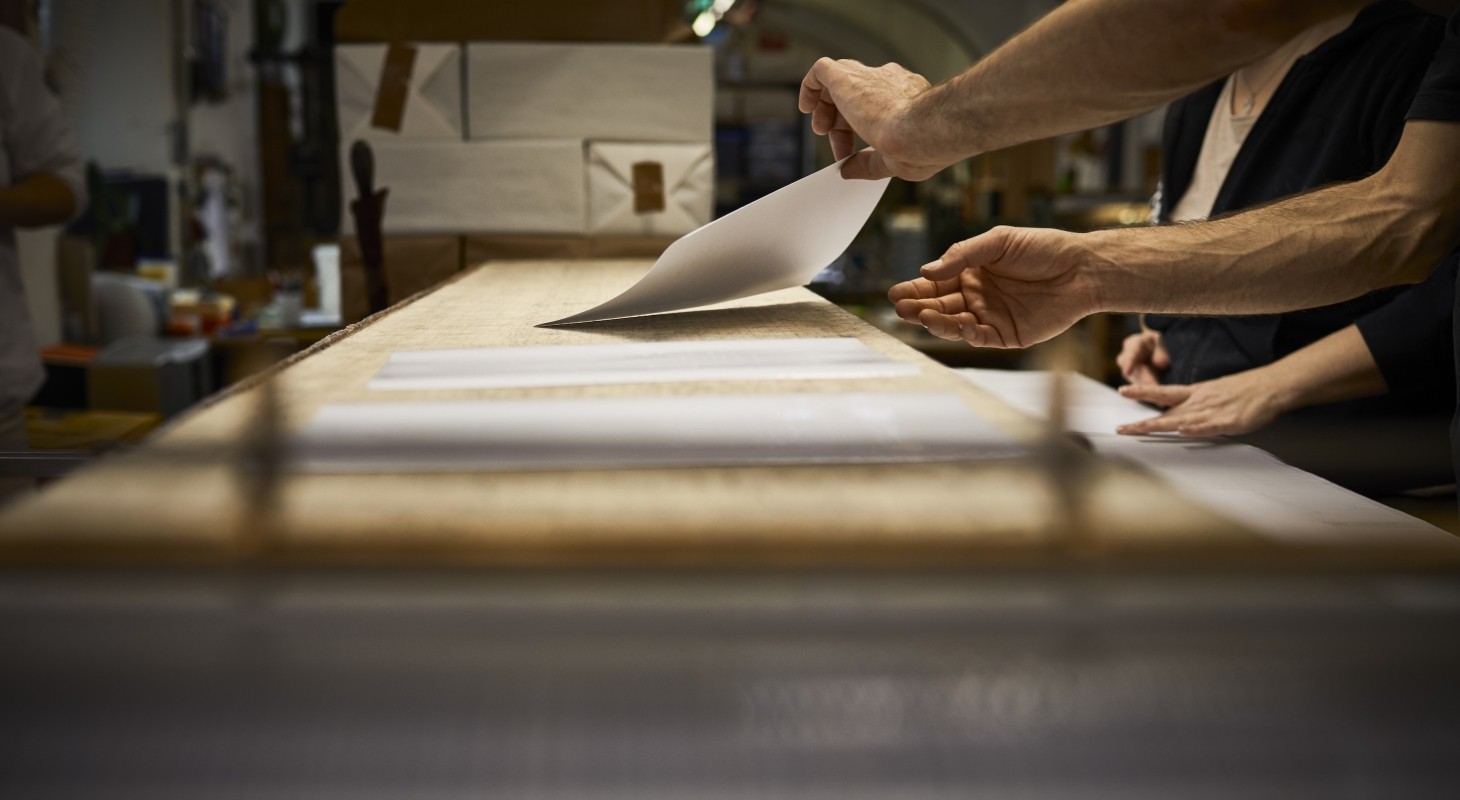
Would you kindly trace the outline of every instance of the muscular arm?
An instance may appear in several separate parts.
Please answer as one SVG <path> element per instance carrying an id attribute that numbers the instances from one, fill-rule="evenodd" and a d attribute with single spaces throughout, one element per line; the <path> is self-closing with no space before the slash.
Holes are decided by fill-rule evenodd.
<path id="1" fill-rule="evenodd" d="M 70 219 L 76 211 L 77 199 L 68 184 L 53 174 L 43 172 L 31 176 L 13 185 L 0 187 L 0 227 L 36 227 L 63 223 Z"/>
<path id="2" fill-rule="evenodd" d="M 1216 220 L 1079 234 L 1049 229 L 998 228 L 953 246 L 939 260 L 923 266 L 921 278 L 894 286 L 888 294 L 901 318 L 924 325 L 932 334 L 981 346 L 1022 348 L 1047 340 L 1087 315 L 1102 311 L 1233 315 L 1279 312 L 1339 302 L 1388 285 L 1420 282 L 1435 269 L 1460 238 L 1460 182 L 1454 181 L 1454 165 L 1460 162 L 1460 122 L 1411 121 L 1390 161 L 1375 175 Z"/>
<path id="3" fill-rule="evenodd" d="M 855 62 L 821 59 L 803 81 L 800 107 L 813 115 L 813 130 L 830 136 L 838 158 L 851 154 L 853 130 L 876 149 L 851 161 L 844 173 L 849 177 L 897 176 L 919 180 L 956 161 L 998 148 L 1122 120 L 1179 97 L 1272 51 L 1282 42 L 1319 21 L 1362 8 L 1370 0 L 1073 0 L 1057 9 L 958 76 L 934 88 L 894 65 L 873 70 Z"/>
<path id="4" fill-rule="evenodd" d="M 1460 123 L 1415 121 L 1408 123 L 1397 150 L 1383 169 L 1367 179 L 1336 186 L 1214 220 L 1155 228 L 1105 231 L 1073 237 L 1089 273 L 1098 310 L 1210 314 L 1242 314 L 1279 312 L 1339 302 L 1382 287 L 1423 281 L 1460 239 L 1460 183 L 1453 179 L 1454 164 L 1460 163 Z M 1180 256 L 1184 269 L 1169 269 L 1174 256 Z"/>

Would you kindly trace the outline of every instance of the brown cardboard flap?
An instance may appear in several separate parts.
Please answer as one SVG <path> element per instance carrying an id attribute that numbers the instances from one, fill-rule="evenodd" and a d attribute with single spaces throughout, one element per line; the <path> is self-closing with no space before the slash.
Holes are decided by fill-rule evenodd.
<path id="1" fill-rule="evenodd" d="M 372 127 L 397 132 L 401 130 L 417 51 L 415 47 L 392 42 L 388 47 L 382 66 L 371 122 Z"/>
<path id="2" fill-rule="evenodd" d="M 652 42 L 693 41 L 695 37 L 680 16 L 680 0 L 616 0 L 610 4 L 599 0 L 560 0 L 550 3 L 484 3 L 479 0 L 414 0 L 408 4 L 398 0 L 351 0 L 334 16 L 337 42 L 432 41 L 580 41 Z"/>
<path id="3" fill-rule="evenodd" d="M 632 178 L 634 197 L 634 213 L 641 214 L 661 212 L 665 210 L 664 170 L 662 163 L 655 161 L 645 161 L 632 164 Z"/>

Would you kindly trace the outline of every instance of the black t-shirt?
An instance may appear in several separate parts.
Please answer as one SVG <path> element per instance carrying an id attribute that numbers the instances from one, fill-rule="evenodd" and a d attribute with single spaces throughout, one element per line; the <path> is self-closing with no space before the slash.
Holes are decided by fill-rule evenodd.
<path id="1" fill-rule="evenodd" d="M 1452 122 L 1460 121 L 1460 10 L 1449 19 L 1445 40 L 1436 54 L 1407 115 L 1407 119 Z M 1451 450 L 1456 466 L 1457 482 L 1460 482 L 1460 408 L 1451 427 Z M 1453 329 L 1457 346 L 1456 377 L 1460 383 L 1460 324 L 1456 324 Z M 1456 293 L 1456 321 L 1460 322 L 1460 293 Z M 1448 175 L 1448 180 L 1460 180 L 1460 170 Z"/>
<path id="2" fill-rule="evenodd" d="M 1407 115 L 1410 120 L 1460 121 L 1460 10 L 1450 17 L 1447 27 L 1445 40 L 1436 54 Z"/>

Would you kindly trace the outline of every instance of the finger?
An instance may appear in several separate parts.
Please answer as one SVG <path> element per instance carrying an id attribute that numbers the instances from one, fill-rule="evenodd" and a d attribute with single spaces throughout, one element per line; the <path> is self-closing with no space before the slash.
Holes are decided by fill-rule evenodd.
<path id="1" fill-rule="evenodd" d="M 1171 362 L 1170 356 L 1164 344 L 1164 339 L 1157 334 L 1153 337 L 1153 345 L 1151 357 L 1151 363 L 1158 370 L 1163 372 L 1171 367 Z"/>
<path id="2" fill-rule="evenodd" d="M 834 158 L 838 160 L 852 156 L 855 151 L 855 135 L 851 130 L 843 127 L 835 127 L 830 130 L 828 134 L 829 141 L 832 147 Z M 843 176 L 846 177 L 844 164 Z"/>
<path id="3" fill-rule="evenodd" d="M 1238 427 L 1226 421 L 1205 419 L 1186 422 L 1178 427 L 1178 433 L 1183 436 L 1192 437 L 1211 437 L 1225 435 L 1233 435 L 1241 432 Z"/>
<path id="4" fill-rule="evenodd" d="M 1003 334 L 996 326 L 979 323 L 972 313 L 965 312 L 959 316 L 963 340 L 972 346 L 1005 349 L 1010 347 Z"/>
<path id="5" fill-rule="evenodd" d="M 835 63 L 829 58 L 823 57 L 816 61 L 803 79 L 798 98 L 798 107 L 801 113 L 810 113 L 822 102 L 826 94 L 825 76 Z"/>
<path id="6" fill-rule="evenodd" d="M 840 114 L 836 105 L 828 98 L 824 96 L 822 100 L 813 109 L 811 113 L 812 130 L 819 135 L 828 135 L 837 129 L 840 122 Z"/>
<path id="7" fill-rule="evenodd" d="M 897 301 L 894 304 L 894 309 L 899 318 L 909 322 L 920 323 L 919 318 L 921 314 L 927 307 L 922 301 L 910 298 Z"/>
<path id="8" fill-rule="evenodd" d="M 1190 386 L 1182 385 L 1151 385 L 1147 386 L 1127 385 L 1119 388 L 1119 393 L 1124 397 L 1163 406 L 1174 406 L 1186 401 L 1190 396 L 1192 391 Z"/>
<path id="9" fill-rule="evenodd" d="M 1145 387 L 1159 385 L 1159 375 L 1149 365 L 1139 365 L 1134 369 L 1130 380 L 1132 385 Z"/>
<path id="10" fill-rule="evenodd" d="M 934 280 L 941 280 L 954 277 L 968 268 L 995 262 L 1005 254 L 1008 244 L 1009 228 L 997 227 L 988 232 L 956 244 L 949 248 L 941 258 L 922 267 L 921 272 L 923 277 Z"/>
<path id="11" fill-rule="evenodd" d="M 939 338 L 950 340 L 964 339 L 963 329 L 956 316 L 940 313 L 931 309 L 925 309 L 918 315 L 918 321 L 933 335 Z"/>
<path id="12" fill-rule="evenodd" d="M 1115 431 L 1121 435 L 1140 435 L 1156 433 L 1177 433 L 1182 425 L 1189 423 L 1189 415 L 1179 412 L 1168 412 L 1168 413 L 1145 420 L 1118 426 Z"/>
<path id="13" fill-rule="evenodd" d="M 1136 334 L 1126 338 L 1123 343 L 1122 349 L 1116 360 L 1118 366 L 1121 370 L 1124 377 L 1130 380 L 1137 367 L 1145 360 L 1146 352 L 1149 345 L 1146 337 L 1140 334 Z"/>
<path id="14" fill-rule="evenodd" d="M 899 301 L 894 307 L 900 317 L 911 320 L 920 318 L 924 311 L 942 315 L 954 315 L 966 313 L 968 309 L 961 294 L 955 293 L 929 298 L 911 299 Z"/>
<path id="15" fill-rule="evenodd" d="M 844 179 L 875 180 L 891 177 L 893 173 L 880 152 L 870 148 L 866 148 L 852 156 L 843 166 L 841 175 Z"/>
<path id="16" fill-rule="evenodd" d="M 920 316 L 925 310 L 940 314 L 957 314 L 969 311 L 961 293 L 954 292 L 926 298 L 906 298 L 895 301 L 893 307 L 899 317 L 910 322 L 920 322 Z"/>
<path id="17" fill-rule="evenodd" d="M 932 281 L 921 277 L 910 281 L 903 282 L 895 285 L 889 290 L 888 297 L 894 303 L 904 299 L 929 299 L 951 294 L 958 294 L 960 289 L 958 279 L 954 279 L 943 281 Z"/>

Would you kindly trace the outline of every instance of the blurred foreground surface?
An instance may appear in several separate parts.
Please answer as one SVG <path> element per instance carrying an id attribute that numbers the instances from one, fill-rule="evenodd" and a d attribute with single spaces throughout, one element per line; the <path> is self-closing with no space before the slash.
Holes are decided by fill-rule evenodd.
<path id="1" fill-rule="evenodd" d="M 1460 579 L 1438 575 L 1124 574 L 1105 572 L 974 573 L 620 572 L 124 571 L 0 572 L 0 795 L 7 798 L 766 797 L 1454 798 L 1460 770 Z"/>

